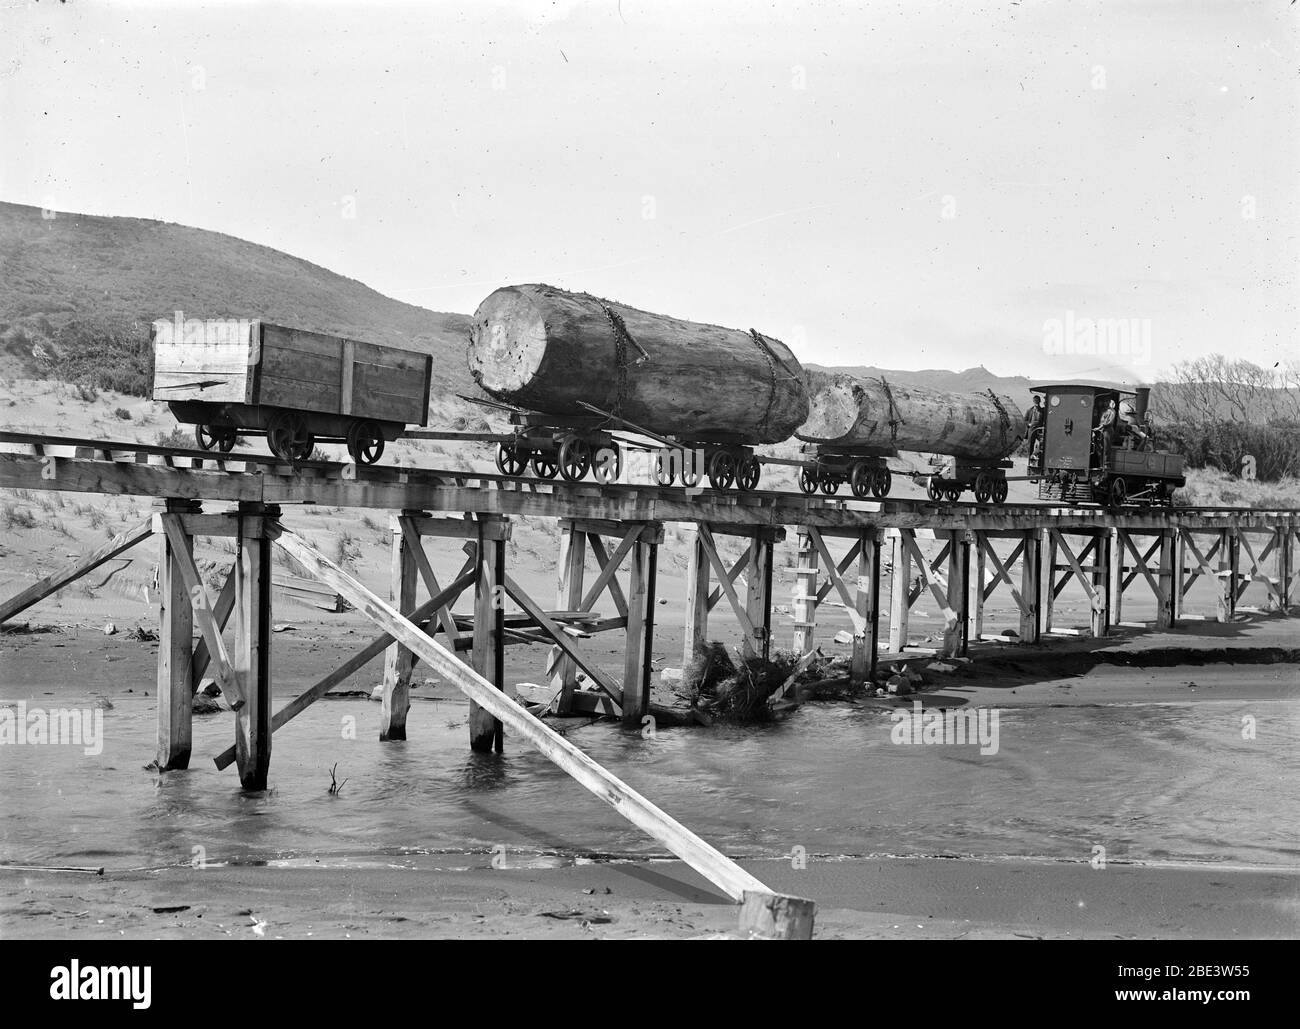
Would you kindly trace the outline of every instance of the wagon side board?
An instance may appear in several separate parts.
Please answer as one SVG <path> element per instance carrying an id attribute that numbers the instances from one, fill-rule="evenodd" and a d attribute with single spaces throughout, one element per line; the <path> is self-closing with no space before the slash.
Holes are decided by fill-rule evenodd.
<path id="1" fill-rule="evenodd" d="M 290 329 L 266 323 L 262 325 L 261 358 L 256 375 L 256 404 L 330 414 L 343 414 L 354 418 L 424 425 L 427 420 L 425 397 L 427 375 L 432 363 L 429 355 L 302 330 Z"/>

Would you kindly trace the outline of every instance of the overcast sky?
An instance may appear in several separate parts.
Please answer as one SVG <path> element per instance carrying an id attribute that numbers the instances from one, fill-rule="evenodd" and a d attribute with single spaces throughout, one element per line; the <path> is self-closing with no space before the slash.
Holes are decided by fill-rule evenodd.
<path id="1" fill-rule="evenodd" d="M 1235 0 L 865 4 L 545 3 L 18 3 L 0 9 L 0 199 L 80 212 L 155 218 L 217 230 L 289 252 L 431 309 L 469 312 L 498 284 L 544 281 L 672 315 L 773 333 L 811 362 L 909 368 L 975 366 L 1051 379 L 1108 373 L 1149 380 L 1174 361 L 1217 351 L 1271 363 L 1297 353 L 1299 4 Z M 1052 331 L 1090 319 L 1141 319 L 1115 356 L 1052 353 Z"/>

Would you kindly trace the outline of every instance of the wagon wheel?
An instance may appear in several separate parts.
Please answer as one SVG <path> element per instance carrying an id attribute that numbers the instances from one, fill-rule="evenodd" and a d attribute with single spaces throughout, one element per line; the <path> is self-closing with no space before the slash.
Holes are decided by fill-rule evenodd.
<path id="1" fill-rule="evenodd" d="M 1125 480 L 1121 477 L 1116 477 L 1110 482 L 1109 493 L 1111 502 L 1113 506 L 1118 507 L 1123 506 L 1127 500 L 1127 488 Z"/>
<path id="2" fill-rule="evenodd" d="M 992 487 L 992 500 L 994 504 L 1001 504 L 1005 502 L 1008 494 L 1008 487 L 1007 480 L 1002 477 L 997 477 L 994 481 Z"/>
<path id="3" fill-rule="evenodd" d="M 530 453 L 528 449 L 517 442 L 513 442 L 509 445 L 499 442 L 496 457 L 496 464 L 502 474 L 510 476 L 519 476 L 527 466 Z"/>
<path id="4" fill-rule="evenodd" d="M 805 467 L 800 469 L 799 480 L 799 489 L 806 495 L 811 495 L 816 493 L 818 486 L 818 481 L 815 473 L 810 469 Z"/>
<path id="5" fill-rule="evenodd" d="M 887 496 L 892 485 L 892 476 L 888 467 L 882 466 L 876 470 L 871 487 L 872 494 L 877 498 L 883 498 Z"/>
<path id="6" fill-rule="evenodd" d="M 591 467 L 591 446 L 583 437 L 569 436 L 562 443 L 559 452 L 559 471 L 564 481 L 575 482 L 581 480 Z"/>
<path id="7" fill-rule="evenodd" d="M 834 495 L 838 490 L 841 481 L 835 475 L 827 473 L 823 473 L 819 481 L 819 486 L 823 495 Z"/>
<path id="8" fill-rule="evenodd" d="M 851 489 L 854 496 L 860 499 L 866 498 L 870 493 L 874 485 L 876 476 L 875 469 L 869 464 L 865 462 L 856 462 L 852 467 L 850 478 Z"/>
<path id="9" fill-rule="evenodd" d="M 359 465 L 367 465 L 376 463 L 384 452 L 385 441 L 378 427 L 372 420 L 353 422 L 347 433 L 347 448 L 354 462 Z"/>
<path id="10" fill-rule="evenodd" d="M 979 472 L 976 477 L 973 490 L 975 501 L 980 504 L 984 504 L 988 503 L 992 495 L 992 484 L 990 476 L 985 472 Z"/>
<path id="11" fill-rule="evenodd" d="M 736 474 L 736 461 L 733 455 L 723 450 L 718 450 L 711 454 L 707 462 L 707 472 L 712 486 L 716 489 L 726 489 L 734 482 Z"/>
<path id="12" fill-rule="evenodd" d="M 604 484 L 615 482 L 620 478 L 622 457 L 621 450 L 617 444 L 612 442 L 597 449 L 592 462 L 593 479 Z"/>
<path id="13" fill-rule="evenodd" d="M 657 484 L 663 486 L 670 486 L 674 483 L 676 476 L 671 455 L 666 450 L 661 450 L 656 453 L 655 476 Z"/>
<path id="14" fill-rule="evenodd" d="M 314 445 L 314 438 L 307 431 L 304 419 L 299 415 L 281 411 L 273 417 L 267 429 L 268 444 L 273 454 L 285 461 L 291 462 L 302 459 L 302 444 L 308 440 Z M 309 456 L 311 451 L 309 446 L 306 452 Z"/>
<path id="15" fill-rule="evenodd" d="M 701 477 L 701 471 L 698 458 L 698 452 L 694 450 L 682 450 L 682 463 L 680 474 L 680 479 L 683 486 L 690 488 L 697 486 Z"/>
<path id="16" fill-rule="evenodd" d="M 294 458 L 299 461 L 305 461 L 310 459 L 314 451 L 316 438 L 311 432 L 305 432 L 302 436 L 296 437 L 293 444 L 294 452 Z"/>
<path id="17" fill-rule="evenodd" d="M 961 495 L 962 490 L 957 487 L 951 487 L 946 489 L 944 494 L 945 498 L 948 502 L 957 502 Z"/>
<path id="18" fill-rule="evenodd" d="M 541 478 L 552 478 L 558 470 L 560 464 L 553 456 L 540 450 L 533 450 L 530 463 L 535 474 Z"/>
<path id="19" fill-rule="evenodd" d="M 748 492 L 757 487 L 761 473 L 761 464 L 756 455 L 750 455 L 739 462 L 736 474 L 736 484 L 739 489 Z"/>
<path id="20" fill-rule="evenodd" d="M 199 448 L 203 450 L 210 450 L 217 446 L 222 438 L 221 430 L 215 429 L 209 425 L 196 424 L 194 431 L 196 441 Z"/>
<path id="21" fill-rule="evenodd" d="M 943 492 L 938 480 L 933 476 L 928 480 L 927 487 L 927 495 L 931 501 L 937 502 L 942 498 Z"/>

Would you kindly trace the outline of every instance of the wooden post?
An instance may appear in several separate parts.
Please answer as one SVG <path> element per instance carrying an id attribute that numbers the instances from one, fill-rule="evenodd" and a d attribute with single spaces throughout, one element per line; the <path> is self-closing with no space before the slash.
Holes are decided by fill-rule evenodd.
<path id="1" fill-rule="evenodd" d="M 623 726 L 639 728 L 649 708 L 651 639 L 653 627 L 652 616 L 655 545 L 638 539 L 629 556 L 629 583 L 627 599 L 628 608 L 625 657 L 621 708 Z"/>
<path id="2" fill-rule="evenodd" d="M 557 596 L 557 608 L 561 610 L 577 610 L 583 601 L 587 534 L 576 528 L 573 520 L 565 519 L 560 522 L 561 531 Z M 561 692 L 556 710 L 562 713 L 569 711 L 572 705 L 572 697 L 577 685 L 577 665 L 557 647 L 552 647 L 549 661 L 554 669 L 550 684 Z"/>
<path id="3" fill-rule="evenodd" d="M 236 565 L 234 652 L 231 656 L 232 668 L 242 687 L 245 703 L 236 713 L 235 730 L 236 758 L 241 784 L 246 790 L 264 790 L 267 784 L 272 740 L 271 685 L 271 583 L 272 569 L 267 524 L 268 518 L 278 518 L 279 510 L 255 503 L 240 503 Z"/>
<path id="4" fill-rule="evenodd" d="M 971 591 L 970 587 L 971 571 L 971 542 L 966 533 L 962 533 L 960 544 L 961 593 L 960 602 L 960 615 L 961 649 L 962 656 L 968 656 L 969 652 L 971 621 Z"/>
<path id="5" fill-rule="evenodd" d="M 168 536 L 162 533 L 159 567 L 160 620 L 157 662 L 157 745 L 156 762 L 160 771 L 187 769 L 192 748 L 193 647 L 193 601 L 184 583 L 179 559 Z M 167 512 L 191 511 L 195 508 L 187 501 L 167 500 Z M 192 560 L 193 538 L 187 533 L 183 533 L 186 559 Z"/>
<path id="6" fill-rule="evenodd" d="M 1155 628 L 1167 630 L 1175 626 L 1176 601 L 1174 594 L 1175 583 L 1174 564 L 1177 549 L 1176 540 L 1179 532 L 1175 529 L 1163 529 L 1160 533 L 1159 563 L 1157 581 L 1159 587 L 1156 598 L 1157 608 Z"/>
<path id="7" fill-rule="evenodd" d="M 380 741 L 407 739 L 406 722 L 409 709 L 410 683 L 415 664 L 415 655 L 408 649 L 396 643 L 386 650 L 380 717 Z M 418 568 L 411 547 L 422 545 L 418 533 L 412 541 L 396 522 L 392 528 L 390 601 L 405 616 L 409 616 L 416 606 Z"/>
<path id="8" fill-rule="evenodd" d="M 1108 530 L 1111 558 L 1108 594 L 1109 620 L 1110 626 L 1118 625 L 1122 620 L 1124 581 L 1126 559 L 1125 530 L 1118 528 Z"/>
<path id="9" fill-rule="evenodd" d="M 739 920 L 740 935 L 746 939 L 763 940 L 812 940 L 815 918 L 815 905 L 813 901 L 799 898 L 747 891 L 743 897 Z"/>
<path id="10" fill-rule="evenodd" d="M 969 638 L 978 642 L 981 638 L 983 633 L 986 568 L 985 546 L 983 542 L 984 532 L 980 530 L 972 530 L 974 566 L 967 565 L 970 570 L 967 583 L 968 594 L 967 609 Z"/>
<path id="11" fill-rule="evenodd" d="M 1172 613 L 1175 620 L 1179 618 L 1181 614 L 1187 573 L 1186 562 L 1187 557 L 1186 550 L 1187 530 L 1177 527 L 1172 530 L 1174 534 L 1174 565 L 1172 603 Z"/>
<path id="12" fill-rule="evenodd" d="M 1042 532 L 1039 540 L 1045 535 L 1046 555 L 1040 574 L 1040 578 L 1044 587 L 1041 594 L 1039 623 L 1041 633 L 1050 633 L 1053 626 L 1054 605 L 1056 581 L 1056 567 L 1058 555 L 1057 537 L 1050 532 Z"/>
<path id="13" fill-rule="evenodd" d="M 1220 544 L 1218 550 L 1217 570 L 1219 574 L 1218 593 L 1216 600 L 1217 620 L 1222 623 L 1230 621 L 1235 613 L 1236 590 L 1235 531 L 1225 529 L 1220 531 Z"/>
<path id="14" fill-rule="evenodd" d="M 910 602 L 911 556 L 899 529 L 890 529 L 889 533 L 892 539 L 891 604 L 888 649 L 892 652 L 901 652 L 907 645 Z"/>
<path id="15" fill-rule="evenodd" d="M 1021 595 L 1026 608 L 1021 612 L 1019 634 L 1021 644 L 1037 644 L 1040 638 L 1039 607 L 1042 593 L 1041 556 L 1041 542 L 1042 530 L 1025 530 L 1023 551 L 1021 558 Z"/>
<path id="16" fill-rule="evenodd" d="M 942 656 L 953 656 L 962 650 L 965 637 L 966 585 L 961 549 L 963 534 L 962 530 L 952 530 L 948 534 L 947 556 L 945 573 L 946 585 L 946 608 L 955 614 L 951 623 L 945 622 Z"/>
<path id="17" fill-rule="evenodd" d="M 747 585 L 746 609 L 756 637 L 753 642 L 754 651 L 765 661 L 770 657 L 770 635 L 771 615 L 770 592 L 772 559 L 774 546 L 771 536 L 763 530 L 757 530 L 750 541 L 746 567 Z"/>
<path id="18" fill-rule="evenodd" d="M 709 610 L 710 580 L 710 562 L 697 527 L 693 535 L 686 576 L 686 602 L 684 639 L 682 663 L 684 669 L 690 664 L 698 647 L 702 647 L 707 641 Z"/>
<path id="19" fill-rule="evenodd" d="M 505 548 L 504 540 L 489 539 L 482 527 L 493 521 L 493 516 L 480 516 L 477 546 L 478 576 L 475 585 L 474 621 L 472 651 L 472 666 L 477 673 L 501 690 L 504 686 L 504 666 L 503 655 Z M 483 707 L 471 700 L 469 726 L 471 749 L 478 752 L 503 751 L 503 724 Z"/>
<path id="20" fill-rule="evenodd" d="M 806 527 L 800 526 L 797 533 L 797 566 L 794 571 L 794 582 L 792 588 L 792 612 L 794 624 L 793 649 L 796 655 L 802 656 L 815 648 L 819 551 L 813 544 Z"/>
<path id="21" fill-rule="evenodd" d="M 1091 633 L 1094 638 L 1102 638 L 1108 635 L 1110 620 L 1110 581 L 1113 556 L 1110 531 L 1103 529 L 1094 533 L 1092 581 L 1095 593 L 1091 613 Z"/>
<path id="22" fill-rule="evenodd" d="M 1276 538 L 1276 577 L 1278 581 L 1278 589 L 1279 606 L 1282 613 L 1287 614 L 1291 605 L 1292 575 L 1292 535 L 1293 531 L 1289 525 L 1281 525 L 1275 528 Z"/>
<path id="23" fill-rule="evenodd" d="M 877 668 L 879 624 L 878 610 L 879 598 L 879 564 L 880 544 L 877 529 L 867 529 L 861 533 L 855 600 L 857 612 L 865 624 L 861 632 L 855 632 L 850 670 L 850 682 L 858 687 L 874 677 Z"/>

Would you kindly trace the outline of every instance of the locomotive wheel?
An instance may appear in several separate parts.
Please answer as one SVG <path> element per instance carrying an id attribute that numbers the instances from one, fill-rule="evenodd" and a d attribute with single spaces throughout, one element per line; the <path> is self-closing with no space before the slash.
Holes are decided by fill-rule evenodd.
<path id="1" fill-rule="evenodd" d="M 511 476 L 519 476 L 527 467 L 529 456 L 529 450 L 516 444 L 499 443 L 496 456 L 496 463 L 500 473 Z"/>
<path id="2" fill-rule="evenodd" d="M 657 483 L 662 486 L 670 486 L 674 484 L 676 474 L 672 460 L 668 453 L 662 450 L 656 454 L 655 478 Z"/>
<path id="3" fill-rule="evenodd" d="M 985 504 L 990 501 L 992 493 L 992 484 L 990 480 L 990 476 L 984 472 L 980 472 L 977 476 L 974 485 L 974 497 L 976 502 L 980 504 Z"/>
<path id="4" fill-rule="evenodd" d="M 799 487 L 802 493 L 806 495 L 811 495 L 816 493 L 818 485 L 818 481 L 814 472 L 807 468 L 801 468 L 799 476 Z"/>
<path id="5" fill-rule="evenodd" d="M 559 463 L 553 456 L 546 454 L 539 450 L 534 450 L 530 460 L 531 466 L 535 474 L 541 478 L 553 478 L 559 468 Z"/>
<path id="6" fill-rule="evenodd" d="M 616 443 L 610 443 L 597 449 L 592 462 L 592 470 L 593 478 L 602 484 L 606 484 L 617 481 L 621 473 L 621 450 Z"/>
<path id="7" fill-rule="evenodd" d="M 757 456 L 751 455 L 739 461 L 736 474 L 736 484 L 739 489 L 747 492 L 755 489 L 759 481 L 761 473 L 761 464 Z"/>
<path id="8" fill-rule="evenodd" d="M 871 487 L 871 491 L 874 496 L 879 499 L 886 497 L 888 494 L 892 485 L 892 476 L 888 467 L 882 466 L 876 470 Z"/>
<path id="9" fill-rule="evenodd" d="M 852 467 L 850 475 L 850 484 L 853 495 L 860 499 L 864 499 L 872 492 L 876 478 L 876 470 L 870 465 L 864 462 L 857 462 Z"/>
<path id="10" fill-rule="evenodd" d="M 1001 504 L 1005 502 L 1008 492 L 1008 485 L 1005 478 L 999 477 L 994 480 L 992 488 L 992 499 L 994 504 Z"/>
<path id="11" fill-rule="evenodd" d="M 1127 499 L 1127 488 L 1125 480 L 1121 477 L 1117 477 L 1110 482 L 1109 491 L 1110 499 L 1113 506 L 1120 507 L 1126 503 Z"/>
<path id="12" fill-rule="evenodd" d="M 833 474 L 825 473 L 819 478 L 819 486 L 823 495 L 834 495 L 838 490 L 841 481 Z"/>
<path id="13" fill-rule="evenodd" d="M 946 500 L 951 503 L 957 502 L 960 498 L 962 490 L 956 487 L 951 487 L 946 489 L 944 495 Z"/>
<path id="14" fill-rule="evenodd" d="M 943 490 L 936 478 L 931 477 L 927 484 L 927 494 L 930 500 L 934 502 L 941 501 L 943 494 Z"/>
<path id="15" fill-rule="evenodd" d="M 267 438 L 269 447 L 274 455 L 288 462 L 303 459 L 311 454 L 311 448 L 314 444 L 314 438 L 306 429 L 305 421 L 298 415 L 282 412 L 273 417 L 267 429 Z M 302 450 L 306 443 L 305 456 Z"/>
<path id="16" fill-rule="evenodd" d="M 376 463 L 383 454 L 385 447 L 385 441 L 377 425 L 372 421 L 355 421 L 349 428 L 346 441 L 349 454 L 357 465 L 368 465 Z"/>
<path id="17" fill-rule="evenodd" d="M 709 458 L 707 464 L 709 480 L 715 489 L 726 489 L 735 481 L 736 473 L 736 460 L 729 452 L 719 450 L 714 452 Z"/>
<path id="18" fill-rule="evenodd" d="M 591 467 L 591 447 L 587 440 L 580 437 L 569 436 L 561 445 L 559 453 L 559 470 L 563 479 L 570 482 L 580 481 Z"/>

